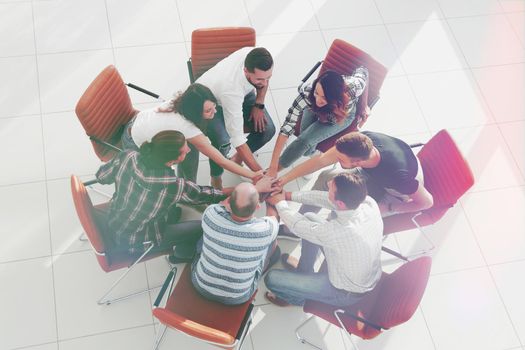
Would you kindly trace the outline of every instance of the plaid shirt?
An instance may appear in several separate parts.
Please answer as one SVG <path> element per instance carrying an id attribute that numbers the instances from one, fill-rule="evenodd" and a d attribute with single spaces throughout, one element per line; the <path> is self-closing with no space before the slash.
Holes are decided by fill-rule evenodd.
<path id="1" fill-rule="evenodd" d="M 144 242 L 151 241 L 157 246 L 163 239 L 163 230 L 166 225 L 169 208 L 176 203 L 191 204 L 215 203 L 225 198 L 221 191 L 216 190 L 209 186 L 200 186 L 175 176 L 173 170 L 166 167 L 162 168 L 150 169 L 140 160 L 140 154 L 134 150 L 121 153 L 109 162 L 101 166 L 96 175 L 99 182 L 103 184 L 115 183 L 116 190 L 111 201 L 108 226 L 114 235 L 117 245 L 129 247 L 130 253 L 144 251 Z"/>
<path id="2" fill-rule="evenodd" d="M 310 107 L 310 103 L 307 97 L 312 90 L 313 86 L 309 85 L 300 89 L 299 94 L 293 102 L 292 106 L 288 109 L 288 114 L 279 132 L 289 137 L 293 134 L 297 122 L 306 107 Z M 346 107 L 347 114 L 354 108 L 358 101 L 359 97 L 363 92 L 368 82 L 368 71 L 366 67 L 360 66 L 354 72 L 351 76 L 342 75 L 346 86 L 346 93 L 349 95 L 350 99 Z M 330 114 L 327 118 L 330 124 L 336 123 L 336 119 L 334 115 Z"/>

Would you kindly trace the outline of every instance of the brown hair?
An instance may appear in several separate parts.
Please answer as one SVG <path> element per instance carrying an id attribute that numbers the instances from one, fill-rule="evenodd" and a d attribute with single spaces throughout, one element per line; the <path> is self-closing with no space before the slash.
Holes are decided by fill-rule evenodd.
<path id="1" fill-rule="evenodd" d="M 336 141 L 335 146 L 338 151 L 351 158 L 357 158 L 363 160 L 365 160 L 369 158 L 374 147 L 372 141 L 369 137 L 362 133 L 355 131 L 357 132 L 351 132 L 341 137 Z"/>
<path id="2" fill-rule="evenodd" d="M 334 183 L 336 190 L 335 199 L 342 201 L 345 205 L 347 209 L 356 209 L 365 199 L 367 195 L 367 190 L 366 183 L 365 179 L 361 176 L 355 173 L 351 172 L 346 172 L 337 175 L 334 179 Z"/>
<path id="3" fill-rule="evenodd" d="M 308 95 L 307 98 L 310 104 L 312 111 L 316 113 L 321 122 L 327 122 L 330 114 L 333 114 L 337 123 L 339 123 L 346 118 L 347 114 L 346 106 L 348 105 L 349 97 L 346 92 L 347 90 L 343 77 L 335 71 L 327 70 L 314 80 L 312 84 L 312 89 Z M 320 107 L 317 106 L 314 94 L 317 83 L 320 84 L 323 90 L 327 105 Z"/>
<path id="4" fill-rule="evenodd" d="M 180 131 L 168 130 L 157 133 L 152 139 L 151 142 L 146 141 L 141 146 L 139 150 L 141 160 L 149 167 L 154 168 L 160 168 L 165 167 L 165 164 L 178 158 L 180 154 L 180 150 L 184 145 L 186 141 L 184 136 Z"/>
<path id="5" fill-rule="evenodd" d="M 179 93 L 171 103 L 169 111 L 173 111 L 179 113 L 186 119 L 191 122 L 202 131 L 205 132 L 207 121 L 202 117 L 203 111 L 203 106 L 206 101 L 210 101 L 216 104 L 217 100 L 209 88 L 199 83 L 195 83 L 188 86 L 188 87 L 183 93 Z"/>

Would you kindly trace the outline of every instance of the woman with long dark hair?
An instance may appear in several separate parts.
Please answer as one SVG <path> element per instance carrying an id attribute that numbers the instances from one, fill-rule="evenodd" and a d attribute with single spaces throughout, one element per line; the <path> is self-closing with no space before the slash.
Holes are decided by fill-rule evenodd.
<path id="1" fill-rule="evenodd" d="M 277 139 L 268 173 L 271 176 L 276 176 L 277 172 L 291 165 L 302 156 L 312 155 L 315 151 L 317 144 L 350 126 L 358 113 L 363 123 L 366 119 L 369 111 L 366 100 L 368 85 L 368 70 L 364 67 L 358 67 L 351 76 L 341 75 L 333 71 L 325 71 L 309 86 L 300 89 L 299 96 L 295 99 L 281 128 Z M 288 138 L 293 134 L 299 117 L 301 118 L 300 135 L 282 152 Z"/>
<path id="2" fill-rule="evenodd" d="M 184 161 L 177 166 L 177 175 L 195 182 L 198 168 L 199 151 L 222 167 L 236 174 L 252 179 L 259 174 L 245 168 L 226 158 L 215 148 L 211 144 L 206 134 L 207 130 L 207 124 L 215 115 L 217 101 L 211 90 L 202 84 L 193 83 L 184 92 L 179 94 L 174 98 L 153 109 L 142 111 L 128 124 L 122 138 L 124 149 L 137 149 L 145 142 L 151 140 L 158 132 L 166 130 L 175 130 L 181 132 L 186 137 L 191 150 Z"/>

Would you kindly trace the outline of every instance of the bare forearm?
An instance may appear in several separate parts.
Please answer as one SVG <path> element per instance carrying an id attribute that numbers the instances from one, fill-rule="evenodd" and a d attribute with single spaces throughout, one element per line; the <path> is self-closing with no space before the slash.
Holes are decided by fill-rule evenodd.
<path id="1" fill-rule="evenodd" d="M 260 89 L 256 89 L 256 103 L 264 103 L 266 94 L 268 89 L 269 84 L 268 86 L 267 84 L 264 88 Z"/>
<path id="2" fill-rule="evenodd" d="M 258 171 L 262 169 L 254 157 L 253 154 L 246 143 L 245 143 L 236 148 L 236 149 L 239 154 L 241 158 L 248 166 L 252 171 Z"/>
<path id="3" fill-rule="evenodd" d="M 333 164 L 338 161 L 333 148 L 324 153 L 314 157 L 300 164 L 289 172 L 280 178 L 283 185 L 299 177 L 316 171 L 326 166 Z"/>

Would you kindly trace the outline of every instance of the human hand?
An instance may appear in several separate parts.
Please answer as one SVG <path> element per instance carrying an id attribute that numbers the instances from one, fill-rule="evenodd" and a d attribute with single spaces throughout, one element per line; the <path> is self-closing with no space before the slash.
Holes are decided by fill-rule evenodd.
<path id="1" fill-rule="evenodd" d="M 265 193 L 272 192 L 276 190 L 276 188 L 275 184 L 277 183 L 277 179 L 275 177 L 271 177 L 266 175 L 259 179 L 255 185 L 255 186 L 259 193 Z"/>
<path id="2" fill-rule="evenodd" d="M 256 132 L 261 132 L 265 131 L 266 127 L 267 121 L 265 117 L 264 110 L 256 107 L 254 105 L 251 110 L 250 116 L 249 120 L 253 120 L 254 128 Z"/>
<path id="3" fill-rule="evenodd" d="M 274 194 L 266 199 L 266 202 L 274 206 L 279 202 L 283 200 L 285 200 L 285 196 L 284 192 L 281 192 Z"/>
<path id="4" fill-rule="evenodd" d="M 277 168 L 276 167 L 272 167 L 270 166 L 267 170 L 266 168 L 265 174 L 268 176 L 272 177 L 276 177 L 278 172 Z"/>
<path id="5" fill-rule="evenodd" d="M 359 118 L 358 121 L 358 128 L 360 128 L 364 125 L 368 118 L 371 112 L 370 108 L 367 104 L 363 111 L 358 115 L 356 116 Z"/>
<path id="6" fill-rule="evenodd" d="M 251 178 L 252 182 L 254 185 L 258 183 L 257 182 L 265 176 L 265 171 L 261 170 L 257 171 L 252 173 L 254 174 Z"/>

